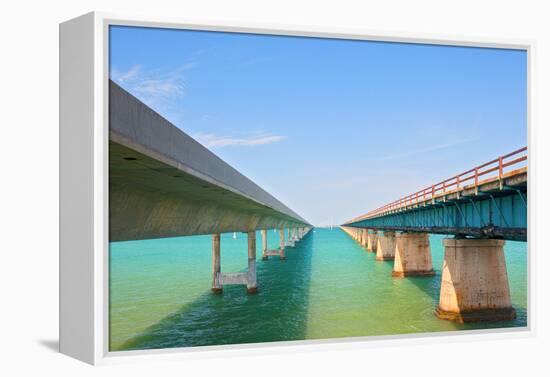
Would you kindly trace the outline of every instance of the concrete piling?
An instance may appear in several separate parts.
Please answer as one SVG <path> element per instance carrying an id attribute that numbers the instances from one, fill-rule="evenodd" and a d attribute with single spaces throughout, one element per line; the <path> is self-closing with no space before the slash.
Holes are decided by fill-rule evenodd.
<path id="1" fill-rule="evenodd" d="M 263 234 L 263 230 L 262 233 L 262 242 L 263 242 L 262 246 L 263 252 L 262 256 L 262 260 L 268 260 L 269 256 L 279 256 L 280 260 L 282 260 L 286 259 L 285 254 L 285 239 L 284 237 L 285 233 L 284 229 L 281 228 L 279 231 L 280 242 L 279 243 L 279 248 L 271 250 L 268 249 L 267 240 L 267 234 L 264 240 Z"/>
<path id="2" fill-rule="evenodd" d="M 366 248 L 367 247 L 368 233 L 367 229 L 361 229 L 361 246 Z"/>
<path id="3" fill-rule="evenodd" d="M 445 254 L 442 273 L 439 302 L 434 315 L 442 319 L 463 323 L 470 322 L 512 320 L 516 318 L 516 311 L 512 306 L 504 253 L 504 239 L 449 238 L 444 240 Z M 344 231 L 360 244 L 366 243 L 369 250 L 376 250 L 376 260 L 381 261 L 394 259 L 393 277 L 421 276 L 434 276 L 430 246 L 429 234 L 422 232 L 408 232 L 396 233 L 388 230 L 375 232 L 371 230 L 348 227 L 341 227 Z"/>
<path id="4" fill-rule="evenodd" d="M 255 293 L 257 290 L 256 267 L 256 231 L 247 232 L 248 238 L 248 267 L 247 272 L 231 273 L 221 273 L 220 252 L 221 247 L 220 234 L 212 234 L 212 273 L 213 277 L 212 282 L 212 292 L 216 294 L 223 293 L 223 285 L 246 285 L 248 293 Z"/>
<path id="5" fill-rule="evenodd" d="M 285 247 L 284 234 L 284 230 L 285 229 L 281 228 L 279 233 L 280 239 L 280 244 L 279 255 L 281 260 L 285 260 L 286 259 L 285 252 Z"/>
<path id="6" fill-rule="evenodd" d="M 396 235 L 396 242 L 394 268 L 391 275 L 395 277 L 418 276 L 431 276 L 435 275 L 433 268 L 430 247 L 429 237 L 428 233 L 408 233 L 404 232 Z"/>
<path id="7" fill-rule="evenodd" d="M 295 228 L 288 228 L 287 231 L 287 239 L 285 245 L 286 246 L 290 247 L 294 247 L 295 245 L 295 240 L 296 242 L 294 231 Z"/>
<path id="8" fill-rule="evenodd" d="M 212 237 L 212 293 L 218 294 L 222 292 L 222 286 L 220 283 L 219 279 L 221 271 L 220 254 L 220 234 L 213 234 Z"/>
<path id="9" fill-rule="evenodd" d="M 367 250 L 372 252 L 376 252 L 377 244 L 377 236 L 376 231 L 369 232 L 371 231 L 367 230 Z"/>
<path id="10" fill-rule="evenodd" d="M 440 318 L 462 323 L 467 322 L 510 320 L 516 318 L 516 313 L 511 304 L 509 285 L 503 248 L 506 241 L 494 239 L 444 239 L 445 252 L 442 275 L 439 304 L 435 311 L 436 315 Z"/>
<path id="11" fill-rule="evenodd" d="M 267 230 L 261 230 L 262 244 L 262 260 L 267 260 L 268 258 L 267 252 L 268 252 Z"/>
<path id="12" fill-rule="evenodd" d="M 395 249 L 396 245 L 395 232 L 391 231 L 385 231 L 383 232 L 379 232 L 377 236 L 376 259 L 378 261 L 387 261 L 395 259 Z"/>
<path id="13" fill-rule="evenodd" d="M 256 232 L 251 230 L 248 234 L 248 270 L 247 293 L 257 293 L 256 265 Z"/>

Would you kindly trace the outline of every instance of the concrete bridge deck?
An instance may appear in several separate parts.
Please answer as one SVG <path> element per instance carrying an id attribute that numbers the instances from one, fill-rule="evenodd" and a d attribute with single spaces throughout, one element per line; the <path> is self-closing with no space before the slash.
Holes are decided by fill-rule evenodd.
<path id="1" fill-rule="evenodd" d="M 109 139 L 109 172 L 110 241 L 115 241 L 230 232 L 248 232 L 260 229 L 296 228 L 310 226 L 307 221 L 235 169 L 113 82 L 110 82 Z"/>

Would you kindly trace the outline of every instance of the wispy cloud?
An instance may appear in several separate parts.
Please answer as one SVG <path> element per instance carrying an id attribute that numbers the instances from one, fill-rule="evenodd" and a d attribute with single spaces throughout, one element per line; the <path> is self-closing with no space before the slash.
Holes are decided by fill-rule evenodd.
<path id="1" fill-rule="evenodd" d="M 120 83 L 123 84 L 134 79 L 136 77 L 137 77 L 140 71 L 140 67 L 139 65 L 135 65 L 128 70 L 129 71 L 124 72 L 120 72 L 116 70 L 112 70 L 114 71 L 111 73 L 111 78 Z"/>
<path id="2" fill-rule="evenodd" d="M 170 70 L 146 70 L 137 64 L 124 71 L 120 71 L 115 68 L 111 70 L 111 79 L 119 84 L 146 103 L 152 106 L 170 100 L 177 99 L 185 94 L 185 72 L 196 67 L 198 63 L 192 62 L 188 62 Z"/>
<path id="3" fill-rule="evenodd" d="M 413 156 L 430 152 L 449 148 L 469 142 L 475 141 L 477 139 L 463 139 L 452 142 L 438 144 L 430 146 L 424 148 L 414 149 L 409 150 L 405 152 L 387 155 L 376 158 L 376 161 L 384 161 L 408 158 Z"/>
<path id="4" fill-rule="evenodd" d="M 257 146 L 275 143 L 286 139 L 286 136 L 265 134 L 256 134 L 243 137 L 226 136 L 222 136 L 210 133 L 200 133 L 193 136 L 200 142 L 200 143 L 209 148 L 219 148 L 231 146 Z"/>
<path id="5" fill-rule="evenodd" d="M 155 98 L 170 96 L 181 95 L 184 93 L 183 83 L 178 82 L 178 78 L 166 78 L 164 79 L 146 79 L 140 82 L 133 86 L 132 90 L 140 95 Z"/>

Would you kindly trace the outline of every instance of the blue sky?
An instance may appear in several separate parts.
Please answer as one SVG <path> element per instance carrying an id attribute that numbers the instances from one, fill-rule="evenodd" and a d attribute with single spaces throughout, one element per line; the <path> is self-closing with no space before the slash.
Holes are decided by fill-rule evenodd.
<path id="1" fill-rule="evenodd" d="M 526 53 L 522 51 L 293 37 L 128 27 L 111 27 L 111 78 L 162 115 L 314 224 L 341 223 L 386 203 L 523 146 L 527 143 L 526 118 Z"/>

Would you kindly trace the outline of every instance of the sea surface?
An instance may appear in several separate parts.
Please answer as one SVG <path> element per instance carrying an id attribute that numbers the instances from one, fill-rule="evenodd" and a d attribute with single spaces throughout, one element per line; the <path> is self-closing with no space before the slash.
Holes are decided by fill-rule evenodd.
<path id="1" fill-rule="evenodd" d="M 376 262 L 374 253 L 368 252 L 339 228 L 330 229 L 316 228 L 294 247 L 286 249 L 287 261 L 272 256 L 268 261 L 261 261 L 261 235 L 257 233 L 257 276 L 259 292 L 249 296 L 244 286 L 226 286 L 222 295 L 211 295 L 211 236 L 178 237 L 153 240 L 114 242 L 110 244 L 110 351 L 298 340 L 432 332 L 507 327 L 527 326 L 527 243 L 506 241 L 505 254 L 513 306 L 517 312 L 517 320 L 492 323 L 460 324 L 438 319 L 433 312 L 438 302 L 443 256 L 442 236 L 434 235 L 430 238 L 435 277 L 391 278 L 393 262 Z M 234 240 L 232 234 L 223 234 L 221 241 L 221 272 L 236 272 L 245 270 L 247 261 L 247 235 L 239 232 Z M 278 233 L 271 230 L 268 234 L 269 249 L 278 246 Z"/>

